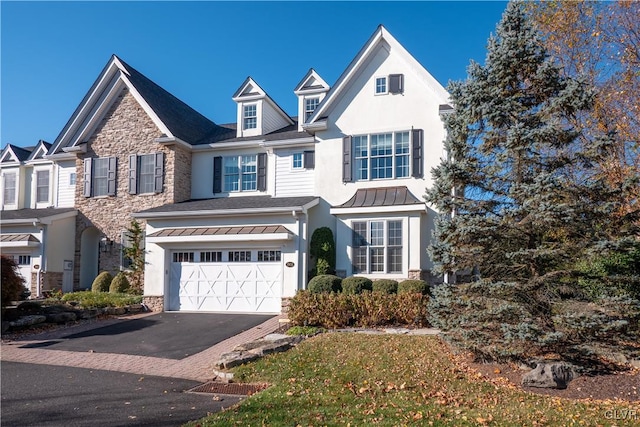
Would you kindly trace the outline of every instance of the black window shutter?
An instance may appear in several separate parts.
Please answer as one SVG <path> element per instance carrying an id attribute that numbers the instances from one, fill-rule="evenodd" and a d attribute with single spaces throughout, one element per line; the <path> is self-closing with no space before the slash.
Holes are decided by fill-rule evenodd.
<path id="1" fill-rule="evenodd" d="M 422 178 L 424 174 L 423 168 L 424 162 L 423 156 L 424 150 L 423 133 L 423 129 L 413 129 L 412 132 L 412 176 L 418 178 Z"/>
<path id="2" fill-rule="evenodd" d="M 259 153 L 257 160 L 257 191 L 266 191 L 266 173 L 267 153 Z"/>
<path id="3" fill-rule="evenodd" d="M 164 166 L 164 153 L 160 152 L 155 153 L 155 157 L 154 180 L 154 193 L 161 193 L 163 190 Z"/>
<path id="4" fill-rule="evenodd" d="M 347 136 L 343 138 L 343 182 L 353 182 L 352 173 L 352 168 L 351 164 L 352 160 L 351 156 L 352 138 L 351 136 Z"/>
<path id="5" fill-rule="evenodd" d="M 404 91 L 404 78 L 403 74 L 393 74 L 389 75 L 389 92 L 393 94 L 403 93 Z"/>
<path id="6" fill-rule="evenodd" d="M 213 170 L 214 174 L 213 179 L 213 193 L 220 193 L 222 190 L 222 156 L 217 156 L 213 158 Z"/>
<path id="7" fill-rule="evenodd" d="M 116 167 L 117 161 L 116 157 L 109 157 L 108 160 L 107 183 L 107 195 L 112 196 L 116 195 L 116 183 L 117 185 L 116 176 Z"/>
<path id="8" fill-rule="evenodd" d="M 137 194 L 137 165 L 138 155 L 130 155 L 129 158 L 129 194 Z"/>
<path id="9" fill-rule="evenodd" d="M 92 158 L 84 158 L 83 189 L 83 197 L 91 197 L 91 191 L 92 169 Z"/>
<path id="10" fill-rule="evenodd" d="M 306 169 L 314 169 L 315 167 L 315 152 L 313 151 L 304 151 L 303 156 L 303 167 Z"/>

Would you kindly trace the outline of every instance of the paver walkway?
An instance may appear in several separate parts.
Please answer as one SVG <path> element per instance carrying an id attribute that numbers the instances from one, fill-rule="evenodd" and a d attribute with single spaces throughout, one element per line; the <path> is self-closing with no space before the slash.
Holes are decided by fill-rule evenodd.
<path id="1" fill-rule="evenodd" d="M 144 356 L 108 353 L 84 352 L 76 352 L 37 348 L 20 348 L 29 344 L 36 344 L 42 340 L 24 340 L 2 343 L 0 350 L 0 360 L 6 361 L 96 369 L 175 378 L 179 378 L 205 382 L 213 378 L 213 365 L 223 353 L 229 352 L 238 345 L 261 338 L 277 330 L 280 326 L 280 316 L 276 316 L 253 328 L 225 340 L 201 352 L 180 360 Z M 98 323 L 97 327 L 104 326 Z"/>

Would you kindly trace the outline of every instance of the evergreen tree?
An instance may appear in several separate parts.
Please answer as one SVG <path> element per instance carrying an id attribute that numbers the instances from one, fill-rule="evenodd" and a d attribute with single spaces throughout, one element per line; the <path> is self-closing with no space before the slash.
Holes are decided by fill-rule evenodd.
<path id="1" fill-rule="evenodd" d="M 449 338 L 481 356 L 491 358 L 521 358 L 551 350 L 562 353 L 574 344 L 569 338 L 573 333 L 557 315 L 555 303 L 559 299 L 579 296 L 577 262 L 597 250 L 607 247 L 620 248 L 633 243 L 632 233 L 621 237 L 622 225 L 607 221 L 615 205 L 617 191 L 598 178 L 592 166 L 611 141 L 604 139 L 587 146 L 581 143 L 570 119 L 589 109 L 593 101 L 593 90 L 582 81 L 564 76 L 550 58 L 519 2 L 510 2 L 494 35 L 490 37 L 485 65 L 471 63 L 466 81 L 450 83 L 448 89 L 455 110 L 444 118 L 447 131 L 446 148 L 450 157 L 433 170 L 434 186 L 427 190 L 427 201 L 444 214 L 436 221 L 435 242 L 429 250 L 439 272 L 457 272 L 459 276 L 477 273 L 470 284 L 442 287 L 434 291 L 432 304 L 433 323 L 451 331 Z"/>

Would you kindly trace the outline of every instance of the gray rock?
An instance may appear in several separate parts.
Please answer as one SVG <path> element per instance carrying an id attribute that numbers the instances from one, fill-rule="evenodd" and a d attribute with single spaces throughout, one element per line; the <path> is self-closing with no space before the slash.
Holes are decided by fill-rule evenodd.
<path id="1" fill-rule="evenodd" d="M 9 330 L 10 326 L 9 322 L 7 321 L 1 321 L 0 324 L 0 333 L 3 334 Z"/>
<path id="2" fill-rule="evenodd" d="M 46 316 L 47 322 L 52 323 L 59 323 L 59 324 L 76 321 L 77 317 L 75 313 L 71 312 L 61 312 L 59 313 L 51 313 Z"/>
<path id="3" fill-rule="evenodd" d="M 438 329 L 434 328 L 422 328 L 418 329 L 410 330 L 407 335 L 416 335 L 420 336 L 427 335 L 437 335 L 441 333 L 442 332 Z"/>
<path id="4" fill-rule="evenodd" d="M 143 311 L 143 305 L 141 304 L 133 304 L 128 307 L 128 312 L 133 313 L 139 313 Z"/>
<path id="5" fill-rule="evenodd" d="M 635 368 L 640 369 L 640 359 L 633 359 L 628 363 L 631 363 L 629 364 Z"/>
<path id="6" fill-rule="evenodd" d="M 214 365 L 222 369 L 227 369 L 244 364 L 257 359 L 260 357 L 259 355 L 254 353 L 248 352 L 233 352 L 229 353 L 221 354 L 220 360 Z"/>
<path id="7" fill-rule="evenodd" d="M 90 319 L 95 318 L 98 314 L 98 309 L 87 309 L 80 311 L 80 312 L 78 316 L 80 319 Z"/>
<path id="8" fill-rule="evenodd" d="M 388 334 L 406 334 L 410 332 L 410 330 L 406 328 L 388 328 L 384 329 L 384 332 Z"/>
<path id="9" fill-rule="evenodd" d="M 285 334 L 281 334 L 273 333 L 265 336 L 262 340 L 267 341 L 277 341 L 291 338 L 291 336 Z"/>
<path id="10" fill-rule="evenodd" d="M 9 323 L 11 327 L 15 327 L 16 328 L 30 326 L 46 322 L 47 317 L 43 315 L 27 315 Z"/>
<path id="11" fill-rule="evenodd" d="M 252 349 L 249 352 L 262 356 L 269 354 L 283 352 L 291 348 L 292 344 L 288 342 L 281 342 L 277 343 L 276 342 L 272 343 L 268 343 Z"/>
<path id="12" fill-rule="evenodd" d="M 563 363 L 538 363 L 534 369 L 523 376 L 522 381 L 522 385 L 528 387 L 564 389 L 566 388 L 569 382 L 578 376 L 575 371 L 570 365 Z"/>

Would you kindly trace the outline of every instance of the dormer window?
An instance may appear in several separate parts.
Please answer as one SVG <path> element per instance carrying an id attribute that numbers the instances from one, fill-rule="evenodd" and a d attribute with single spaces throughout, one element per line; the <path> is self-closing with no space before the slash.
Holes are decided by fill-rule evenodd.
<path id="1" fill-rule="evenodd" d="M 313 113 L 319 104 L 320 100 L 319 97 L 314 97 L 310 98 L 306 98 L 305 101 L 305 121 L 309 119 L 309 118 Z"/>
<path id="2" fill-rule="evenodd" d="M 387 77 L 379 77 L 375 79 L 375 94 L 386 94 L 387 92 Z"/>
<path id="3" fill-rule="evenodd" d="M 42 170 L 36 172 L 36 203 L 45 203 L 49 201 L 49 179 L 50 175 L 48 170 Z"/>
<path id="4" fill-rule="evenodd" d="M 256 104 L 247 105 L 243 106 L 243 130 L 252 129 L 257 129 L 257 108 Z"/>
<path id="5" fill-rule="evenodd" d="M 4 204 L 11 205 L 16 203 L 16 173 L 4 173 Z"/>

